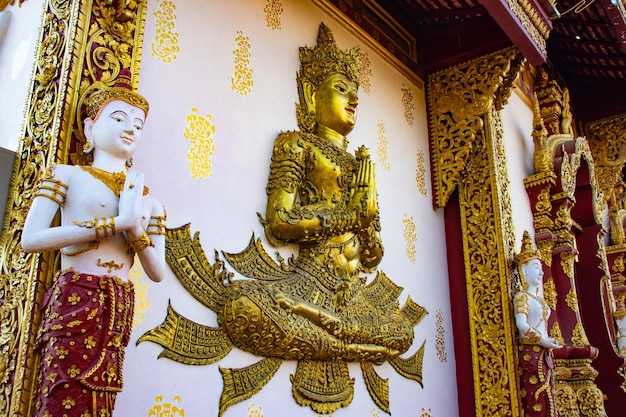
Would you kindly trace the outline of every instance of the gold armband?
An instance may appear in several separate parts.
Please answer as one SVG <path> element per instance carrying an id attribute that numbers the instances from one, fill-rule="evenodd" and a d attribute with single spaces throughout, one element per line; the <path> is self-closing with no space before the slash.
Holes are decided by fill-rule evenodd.
<path id="1" fill-rule="evenodd" d="M 165 223 L 166 217 L 166 213 L 162 216 L 151 216 L 150 221 L 146 229 L 148 235 L 165 235 L 165 231 L 166 227 Z"/>
<path id="2" fill-rule="evenodd" d="M 95 228 L 95 232 L 96 236 L 95 241 L 98 242 L 104 239 L 107 239 L 117 234 L 114 217 L 110 216 L 108 217 L 96 218 L 92 220 L 80 222 L 76 221 L 72 222 L 76 225 L 80 227 Z"/>
<path id="3" fill-rule="evenodd" d="M 62 207 L 64 204 L 68 187 L 69 186 L 57 179 L 48 177 L 44 177 L 39 184 L 35 193 L 35 197 L 40 196 L 45 197 L 55 202 Z"/>
<path id="4" fill-rule="evenodd" d="M 149 246 L 154 247 L 151 239 L 148 235 L 145 229 L 140 235 L 133 239 L 128 242 L 133 251 L 139 252 L 145 249 Z"/>

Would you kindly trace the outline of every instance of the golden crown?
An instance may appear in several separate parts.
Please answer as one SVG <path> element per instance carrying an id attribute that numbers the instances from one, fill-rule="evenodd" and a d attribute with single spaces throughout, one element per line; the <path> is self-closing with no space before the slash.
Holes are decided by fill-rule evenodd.
<path id="1" fill-rule="evenodd" d="M 358 84 L 360 79 L 360 48 L 357 46 L 345 51 L 339 49 L 336 44 L 331 29 L 327 27 L 323 22 L 319 27 L 316 48 L 302 47 L 299 48 L 299 54 L 301 65 L 297 78 L 299 82 L 305 80 L 313 84 L 315 88 L 319 87 L 325 79 L 334 74 L 339 73 L 345 74 L 353 81 Z"/>
<path id="2" fill-rule="evenodd" d="M 86 110 L 87 116 L 94 120 L 96 120 L 104 106 L 111 101 L 118 100 L 124 101 L 133 106 L 142 109 L 147 117 L 149 107 L 149 103 L 144 97 L 128 88 L 124 87 L 115 86 L 113 87 L 107 87 L 94 91 L 90 96 L 86 103 Z"/>
<path id="3" fill-rule="evenodd" d="M 528 231 L 524 231 L 522 241 L 522 247 L 520 252 L 516 255 L 514 260 L 516 264 L 520 267 L 528 262 L 533 259 L 541 259 L 541 253 L 536 249 L 535 249 L 529 233 Z"/>

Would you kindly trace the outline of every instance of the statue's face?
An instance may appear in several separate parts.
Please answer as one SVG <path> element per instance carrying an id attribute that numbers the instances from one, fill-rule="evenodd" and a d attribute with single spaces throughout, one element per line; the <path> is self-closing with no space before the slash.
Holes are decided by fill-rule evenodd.
<path id="1" fill-rule="evenodd" d="M 324 82 L 315 93 L 315 102 L 316 118 L 318 125 L 331 129 L 345 136 L 351 132 L 355 125 L 357 116 L 358 94 L 358 85 L 343 74 L 334 74 L 325 80 Z"/>
<path id="2" fill-rule="evenodd" d="M 131 157 L 139 144 L 145 120 L 145 114 L 143 110 L 124 101 L 120 100 L 114 100 L 105 105 L 96 120 L 87 119 L 85 122 L 85 133 L 87 137 L 91 136 L 97 151 L 104 151 L 121 158 L 127 159 Z"/>
<path id="3" fill-rule="evenodd" d="M 532 286 L 537 286 L 541 284 L 543 276 L 544 275 L 541 263 L 539 259 L 531 259 L 527 264 L 523 265 L 522 270 L 525 279 L 528 284 Z"/>

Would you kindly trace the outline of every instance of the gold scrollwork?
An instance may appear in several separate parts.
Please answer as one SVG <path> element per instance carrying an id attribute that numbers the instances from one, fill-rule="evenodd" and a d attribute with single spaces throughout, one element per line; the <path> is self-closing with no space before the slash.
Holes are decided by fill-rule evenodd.
<path id="1" fill-rule="evenodd" d="M 564 346 L 565 342 L 560 329 L 558 322 L 554 322 L 554 323 L 550 330 L 550 337 L 555 339 L 558 341 L 559 345 Z"/>
<path id="2" fill-rule="evenodd" d="M 557 294 L 555 285 L 554 281 L 552 277 L 549 277 L 544 284 L 544 298 L 549 307 L 553 310 L 556 311 L 557 298 Z"/>
<path id="3" fill-rule="evenodd" d="M 231 79 L 231 86 L 232 90 L 243 96 L 247 95 L 252 91 L 253 81 L 253 71 L 250 64 L 250 59 L 251 55 L 250 50 L 250 42 L 248 37 L 244 35 L 242 31 L 237 31 L 237 38 L 236 36 L 237 47 L 233 52 L 235 57 L 234 66 L 234 73 Z"/>
<path id="4" fill-rule="evenodd" d="M 377 153 L 381 167 L 386 171 L 389 172 L 391 168 L 390 165 L 388 151 L 388 141 L 386 135 L 386 129 L 385 124 L 381 119 L 377 123 Z"/>
<path id="5" fill-rule="evenodd" d="M 266 4 L 264 8 L 265 18 L 267 26 L 268 27 L 275 30 L 281 29 L 281 16 L 284 10 L 283 9 L 282 0 L 266 0 Z"/>
<path id="6" fill-rule="evenodd" d="M 426 182 L 426 173 L 424 152 L 421 150 L 417 150 L 416 171 L 416 181 L 418 189 L 421 195 L 425 196 L 427 195 Z"/>
<path id="7" fill-rule="evenodd" d="M 159 5 L 159 9 L 154 12 L 156 31 L 155 38 L 151 45 L 151 54 L 164 63 L 168 63 L 175 60 L 180 49 L 178 42 L 178 34 L 175 29 L 176 14 L 175 16 L 176 5 L 171 1 L 162 1 Z"/>
<path id="8" fill-rule="evenodd" d="M 576 292 L 574 288 L 570 288 L 565 298 L 566 305 L 574 312 L 578 312 L 578 301 Z"/>
<path id="9" fill-rule="evenodd" d="M 403 84 L 401 88 L 402 94 L 402 102 L 404 110 L 404 117 L 406 121 L 409 126 L 413 126 L 414 122 L 414 113 L 413 115 L 414 107 L 414 100 L 413 95 L 409 87 L 408 87 Z"/>
<path id="10" fill-rule="evenodd" d="M 580 322 L 578 322 L 574 327 L 572 334 L 571 341 L 573 346 L 578 348 L 582 348 L 588 346 L 589 344 L 586 334 Z"/>

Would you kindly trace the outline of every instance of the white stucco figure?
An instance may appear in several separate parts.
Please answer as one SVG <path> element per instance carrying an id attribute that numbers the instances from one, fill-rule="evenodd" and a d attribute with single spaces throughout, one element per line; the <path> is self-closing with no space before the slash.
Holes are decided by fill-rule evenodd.
<path id="1" fill-rule="evenodd" d="M 30 416 L 56 416 L 109 415 L 114 406 L 115 396 L 122 388 L 122 366 L 125 347 L 128 343 L 133 321 L 134 294 L 133 285 L 127 279 L 137 253 L 147 277 L 157 282 L 162 280 L 165 272 L 165 211 L 162 205 L 148 193 L 142 172 L 127 168 L 128 162 L 142 140 L 142 131 L 148 111 L 148 102 L 126 87 L 103 88 L 92 94 L 87 103 L 87 117 L 84 121 L 85 152 L 93 152 L 92 166 L 58 165 L 44 174 L 37 189 L 23 229 L 22 247 L 27 252 L 61 251 L 61 271 L 43 298 L 43 320 L 35 347 L 42 357 L 36 394 Z M 60 209 L 60 225 L 50 226 Z"/>

